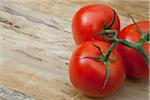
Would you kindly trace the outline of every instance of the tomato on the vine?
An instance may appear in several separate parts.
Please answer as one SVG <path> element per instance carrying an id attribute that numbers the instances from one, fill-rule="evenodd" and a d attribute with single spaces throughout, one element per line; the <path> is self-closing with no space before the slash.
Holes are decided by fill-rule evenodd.
<path id="1" fill-rule="evenodd" d="M 69 67 L 70 77 L 72 83 L 75 87 L 78 90 L 82 92 L 87 95 L 97 97 L 102 97 L 110 94 L 117 90 L 124 82 L 126 74 L 124 64 L 121 57 L 116 48 L 113 49 L 109 57 L 109 58 L 113 60 L 108 63 L 110 70 L 110 75 L 106 86 L 104 89 L 104 83 L 106 79 L 106 74 L 109 72 L 107 72 L 105 64 L 94 59 L 91 57 L 99 57 L 99 51 L 93 46 L 93 42 L 92 41 L 88 41 L 78 46 L 73 53 L 71 58 Z M 104 55 L 110 46 L 110 44 L 106 42 L 98 41 L 94 41 L 94 44 L 100 47 L 101 50 Z"/>
<path id="2" fill-rule="evenodd" d="M 126 46 L 119 44 L 118 46 L 118 50 L 122 56 L 123 59 L 126 65 L 127 73 L 130 76 L 136 78 L 145 78 L 149 76 L 149 70 L 148 66 L 149 66 L 144 59 L 140 53 L 136 50 L 132 48 L 130 48 Z M 133 24 L 131 24 L 125 27 L 121 32 L 118 37 L 120 38 L 118 39 L 123 39 L 129 42 L 134 44 L 138 43 L 138 42 L 141 38 L 143 35 L 149 32 L 148 31 L 150 23 L 149 21 L 143 21 L 141 22 L 137 22 L 137 24 L 143 33 L 145 33 L 141 35 L 140 33 L 136 26 Z M 144 45 L 145 52 L 146 52 L 149 57 L 150 57 L 149 50 L 150 46 L 149 44 L 145 42 Z"/>
<path id="3" fill-rule="evenodd" d="M 72 22 L 72 28 L 73 34 L 76 44 L 80 44 L 93 39 L 96 40 L 103 40 L 103 38 L 95 35 L 97 34 L 101 34 L 103 30 L 108 29 L 117 29 L 115 30 L 120 31 L 120 21 L 118 16 L 114 11 L 113 9 L 105 5 L 101 4 L 91 4 L 93 5 L 88 5 L 80 9 L 75 15 Z M 111 23 L 112 25 L 110 25 Z M 113 24 L 112 23 L 113 21 Z"/>

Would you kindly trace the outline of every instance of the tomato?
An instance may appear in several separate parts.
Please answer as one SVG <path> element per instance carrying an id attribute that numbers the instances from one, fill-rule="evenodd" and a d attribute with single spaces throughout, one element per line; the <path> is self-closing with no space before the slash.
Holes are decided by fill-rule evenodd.
<path id="1" fill-rule="evenodd" d="M 149 72 L 148 65 L 140 53 L 134 49 L 130 48 L 126 46 L 122 45 L 119 44 L 118 46 L 118 50 L 122 56 L 125 63 L 126 64 L 127 74 L 132 77 L 137 78 L 145 78 L 149 76 Z M 140 35 L 140 34 L 138 30 L 134 24 L 131 24 L 127 26 L 123 29 L 119 35 L 119 38 L 122 39 L 123 39 L 134 44 L 138 43 L 138 42 L 143 35 Z M 148 31 L 148 30 L 150 23 L 149 21 L 144 21 L 142 22 L 137 22 L 137 24 L 144 33 L 147 33 Z M 146 43 L 145 42 L 144 46 L 145 51 L 150 57 L 149 50 L 150 45 Z"/>
<path id="2" fill-rule="evenodd" d="M 92 41 L 88 41 L 78 46 L 73 53 L 71 58 L 69 67 L 70 77 L 72 83 L 76 89 L 89 96 L 98 97 L 102 97 L 110 94 L 117 90 L 124 82 L 126 74 L 124 64 L 120 55 L 114 47 L 113 51 L 111 53 L 109 58 L 114 60 L 113 62 L 109 62 L 110 74 L 110 75 L 109 79 L 105 88 L 103 88 L 103 87 L 107 72 L 105 64 L 102 62 L 98 62 L 97 60 L 90 58 L 93 56 L 99 57 L 99 51 L 92 45 Z M 101 48 L 103 54 L 105 54 L 108 49 L 110 45 L 108 42 L 96 41 L 93 43 L 95 44 Z"/>
<path id="3" fill-rule="evenodd" d="M 99 36 L 96 36 L 96 34 L 101 33 L 104 29 L 104 23 L 107 26 L 112 22 L 114 18 L 114 14 L 113 9 L 105 5 L 99 4 L 91 4 L 93 5 L 88 5 L 80 9 L 74 16 L 72 23 L 72 30 L 74 39 L 76 43 L 76 44 L 80 44 L 93 39 L 98 40 L 102 40 L 103 38 Z M 119 18 L 117 14 L 115 14 L 115 20 L 113 26 L 112 25 L 111 29 L 117 29 L 115 30 L 120 31 L 120 22 Z"/>

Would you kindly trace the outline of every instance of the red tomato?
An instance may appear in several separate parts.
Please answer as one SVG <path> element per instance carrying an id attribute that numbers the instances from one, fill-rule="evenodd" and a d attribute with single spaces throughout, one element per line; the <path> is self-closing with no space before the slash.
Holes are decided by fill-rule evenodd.
<path id="1" fill-rule="evenodd" d="M 112 93 L 118 89 L 124 82 L 126 74 L 124 64 L 121 58 L 120 53 L 119 55 L 116 49 L 115 50 L 114 48 L 110 55 L 110 58 L 114 60 L 114 62 L 109 62 L 110 72 L 110 76 L 106 86 L 103 90 L 102 86 L 103 87 L 107 72 L 106 67 L 103 62 L 98 62 L 97 60 L 90 58 L 90 57 L 94 56 L 99 57 L 99 51 L 92 45 L 92 41 L 88 41 L 88 42 L 82 44 L 77 47 L 74 52 L 71 58 L 70 63 L 69 72 L 70 70 L 70 78 L 72 83 L 75 87 L 78 90 L 87 95 L 96 97 L 100 97 L 108 95 Z M 109 43 L 104 42 L 100 41 L 95 41 L 95 44 L 100 47 L 103 53 L 105 54 L 109 47 L 110 46 Z"/>
<path id="2" fill-rule="evenodd" d="M 114 17 L 114 14 L 113 9 L 105 5 L 99 4 L 91 4 L 93 5 L 88 5 L 80 9 L 75 15 L 72 22 L 72 28 L 73 34 L 76 44 L 80 44 L 93 39 L 98 40 L 96 39 L 101 40 L 102 40 L 102 37 L 98 36 L 96 36 L 96 34 L 101 33 L 104 28 L 104 24 L 109 25 L 112 21 Z M 116 29 L 118 32 L 120 29 L 120 22 L 119 18 L 116 13 L 116 15 L 115 20 L 113 26 L 112 25 L 111 29 Z"/>
<path id="3" fill-rule="evenodd" d="M 148 65 L 144 59 L 139 52 L 134 49 L 119 44 L 118 46 L 118 50 L 122 56 L 126 65 L 127 73 L 130 76 L 136 78 L 145 78 L 149 76 L 149 72 Z M 131 25 L 126 26 L 121 32 L 119 35 L 119 36 L 120 39 L 124 39 L 134 44 L 135 44 L 140 40 L 141 36 L 138 30 L 134 24 L 129 24 Z M 144 21 L 142 22 L 137 22 L 138 25 L 143 32 L 146 33 L 148 32 L 148 30 L 150 23 L 149 21 Z M 150 57 L 149 53 L 149 49 L 150 45 L 146 43 L 144 44 L 144 48 L 148 56 L 149 55 Z"/>

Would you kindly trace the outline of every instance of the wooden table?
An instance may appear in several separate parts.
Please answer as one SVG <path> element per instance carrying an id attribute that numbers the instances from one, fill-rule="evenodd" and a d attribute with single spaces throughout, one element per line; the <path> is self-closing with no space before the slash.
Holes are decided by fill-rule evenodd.
<path id="1" fill-rule="evenodd" d="M 69 78 L 68 74 L 68 70 L 69 58 L 75 46 L 72 36 L 71 31 L 71 21 L 72 17 L 77 10 L 83 5 L 90 3 L 97 2 L 101 2 L 111 6 L 117 10 L 122 21 L 122 27 L 131 22 L 131 20 L 126 16 L 126 12 L 131 13 L 134 17 L 138 19 L 143 20 L 148 18 L 148 1 L 139 1 L 107 0 L 0 0 L 0 99 L 5 100 L 63 100 L 148 100 L 149 94 L 149 86 L 148 79 L 142 80 L 136 80 L 127 78 L 123 86 L 116 92 L 112 95 L 104 98 L 90 98 L 76 91 L 71 84 Z"/>

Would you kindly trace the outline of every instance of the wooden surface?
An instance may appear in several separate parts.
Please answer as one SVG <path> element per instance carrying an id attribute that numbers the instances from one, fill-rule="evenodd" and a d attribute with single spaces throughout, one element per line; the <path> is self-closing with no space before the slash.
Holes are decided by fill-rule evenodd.
<path id="1" fill-rule="evenodd" d="M 70 82 L 68 74 L 68 70 L 69 58 L 71 54 L 73 49 L 75 48 L 75 44 L 72 37 L 71 30 L 71 21 L 72 17 L 77 10 L 83 5 L 89 3 L 97 2 L 101 2 L 111 6 L 116 9 L 120 16 L 122 21 L 122 27 L 131 22 L 128 16 L 127 18 L 125 15 L 130 12 L 133 16 L 139 20 L 144 20 L 148 18 L 148 1 L 135 1 L 135 2 L 127 0 L 91 0 L 0 0 L 0 86 L 5 88 L 0 88 L 0 99 L 5 100 L 10 100 L 10 92 L 1 91 L 7 89 L 16 93 L 17 90 L 19 95 L 20 93 L 30 98 L 27 100 L 35 100 L 33 99 L 42 100 L 148 100 L 149 96 L 149 84 L 148 79 L 142 80 L 136 80 L 127 78 L 125 84 L 116 92 L 112 95 L 104 98 L 91 98 L 84 95 L 76 91 L 72 86 Z M 26 100 L 24 96 L 20 95 L 19 99 L 11 96 L 12 99 L 17 100 Z"/>
<path id="2" fill-rule="evenodd" d="M 9 88 L 2 86 L 0 86 L 0 100 L 35 100 L 35 97 L 33 96 L 27 96 L 27 95 L 15 90 L 13 90 Z"/>

